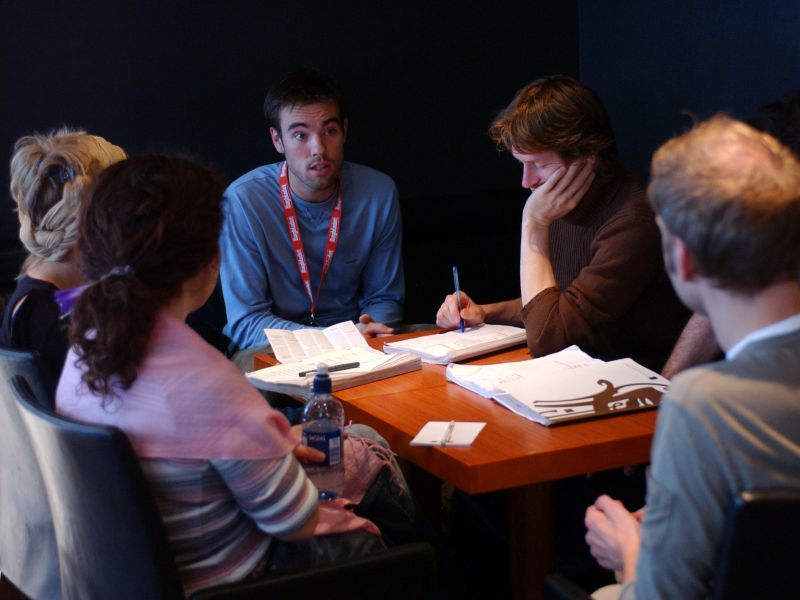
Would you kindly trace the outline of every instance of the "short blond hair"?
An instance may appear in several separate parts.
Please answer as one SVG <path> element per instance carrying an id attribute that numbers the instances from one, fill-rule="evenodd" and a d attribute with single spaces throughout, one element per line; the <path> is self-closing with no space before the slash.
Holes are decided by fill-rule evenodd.
<path id="1" fill-rule="evenodd" d="M 47 134 L 34 134 L 22 137 L 15 144 L 10 166 L 11 194 L 16 204 L 20 225 L 19 238 L 29 253 L 22 269 L 23 273 L 45 260 L 62 261 L 75 246 L 78 234 L 78 218 L 80 206 L 98 175 L 107 166 L 125 158 L 125 152 L 101 137 L 88 134 L 81 130 L 64 128 Z"/>
<path id="2" fill-rule="evenodd" d="M 682 239 L 694 257 L 700 273 L 725 289 L 747 293 L 755 292 L 777 282 L 796 280 L 800 274 L 800 166 L 794 155 L 774 138 L 730 117 L 718 115 L 696 126 L 691 130 L 668 141 L 655 152 L 652 161 L 648 195 L 654 209 L 671 233 Z"/>

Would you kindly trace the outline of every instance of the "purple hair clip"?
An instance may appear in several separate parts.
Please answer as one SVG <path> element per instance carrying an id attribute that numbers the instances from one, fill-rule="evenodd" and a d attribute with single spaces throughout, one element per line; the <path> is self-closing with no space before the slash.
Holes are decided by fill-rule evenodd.
<path id="1" fill-rule="evenodd" d="M 131 277 L 135 276 L 135 269 L 129 265 L 114 267 L 95 281 L 76 287 L 58 290 L 54 294 L 56 303 L 58 304 L 62 319 L 66 317 L 71 313 L 75 303 L 82 293 L 91 286 L 112 276 Z"/>
<path id="2" fill-rule="evenodd" d="M 79 296 L 92 284 L 85 284 L 80 286 L 56 291 L 54 295 L 57 304 L 58 304 L 60 312 L 62 318 L 67 317 L 70 313 Z"/>

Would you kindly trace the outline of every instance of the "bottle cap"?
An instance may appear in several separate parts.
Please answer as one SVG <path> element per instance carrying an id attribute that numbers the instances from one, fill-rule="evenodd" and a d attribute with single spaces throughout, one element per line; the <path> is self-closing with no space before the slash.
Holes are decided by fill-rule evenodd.
<path id="1" fill-rule="evenodd" d="M 332 390 L 332 384 L 331 379 L 328 373 L 328 366 L 324 363 L 319 363 L 317 366 L 317 370 L 313 382 L 313 394 L 330 394 Z"/>

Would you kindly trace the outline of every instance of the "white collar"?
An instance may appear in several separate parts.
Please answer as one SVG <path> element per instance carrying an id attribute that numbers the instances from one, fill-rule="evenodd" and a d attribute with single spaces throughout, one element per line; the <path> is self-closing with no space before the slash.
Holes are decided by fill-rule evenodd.
<path id="1" fill-rule="evenodd" d="M 778 336 L 800 330 L 800 313 L 794 315 L 751 332 L 744 337 L 726 352 L 726 360 L 733 360 L 745 347 L 756 341 Z"/>

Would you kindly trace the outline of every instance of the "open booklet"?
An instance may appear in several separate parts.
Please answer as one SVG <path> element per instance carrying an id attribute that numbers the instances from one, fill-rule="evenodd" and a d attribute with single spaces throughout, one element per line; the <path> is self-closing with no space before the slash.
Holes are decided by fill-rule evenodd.
<path id="1" fill-rule="evenodd" d="M 559 352 L 540 358 L 517 362 L 483 366 L 461 365 L 449 365 L 446 372 L 447 379 L 484 396 L 489 397 L 523 417 L 545 425 L 656 407 L 669 384 L 668 380 L 628 358 L 607 362 L 592 358 L 573 346 Z"/>
<path id="2" fill-rule="evenodd" d="M 510 347 L 523 343 L 526 339 L 525 329 L 511 326 L 486 324 L 468 328 L 463 332 L 457 330 L 418 337 L 385 344 L 384 349 L 385 353 L 411 352 L 420 356 L 424 362 L 439 364 L 446 364 Z"/>
<path id="3" fill-rule="evenodd" d="M 330 372 L 333 391 L 344 389 L 420 369 L 421 362 L 419 357 L 409 353 L 387 355 L 370 347 L 352 322 L 347 321 L 325 329 L 283 330 L 265 330 L 276 357 L 282 364 L 257 370 L 246 374 L 251 384 L 263 390 L 277 392 L 309 400 L 311 393 L 310 383 L 317 365 L 324 362 L 331 370 L 340 365 L 357 364 L 358 366 Z"/>
<path id="4" fill-rule="evenodd" d="M 373 350 L 352 321 L 345 321 L 323 329 L 300 329 L 296 330 L 278 329 L 268 329 L 264 330 L 276 359 L 282 363 L 297 362 L 335 349 L 354 348 L 361 348 L 367 350 Z"/>

